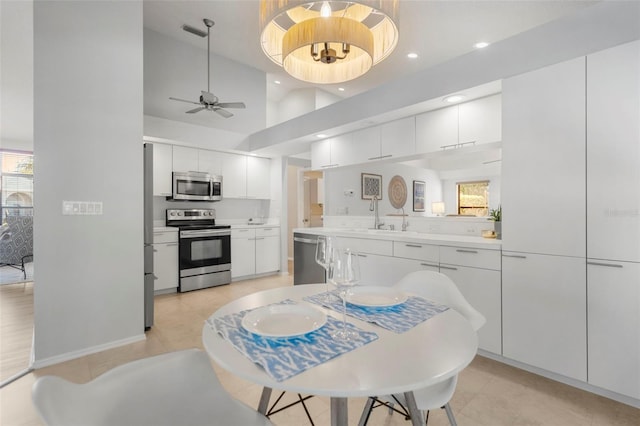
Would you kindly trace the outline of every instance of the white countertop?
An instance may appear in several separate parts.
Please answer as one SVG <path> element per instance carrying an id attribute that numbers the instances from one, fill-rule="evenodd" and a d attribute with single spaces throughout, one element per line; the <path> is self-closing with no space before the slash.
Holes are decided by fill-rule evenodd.
<path id="1" fill-rule="evenodd" d="M 448 234 L 441 234 L 423 233 L 412 231 L 399 231 L 352 228 L 335 228 L 316 227 L 312 228 L 296 228 L 292 232 L 319 235 L 331 235 L 356 238 L 413 242 L 419 243 L 461 246 L 497 250 L 501 250 L 501 240 L 472 236 Z"/>

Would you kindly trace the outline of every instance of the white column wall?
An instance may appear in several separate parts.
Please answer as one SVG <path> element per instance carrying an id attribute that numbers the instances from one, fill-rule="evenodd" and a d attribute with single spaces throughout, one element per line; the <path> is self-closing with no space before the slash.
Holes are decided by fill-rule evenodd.
<path id="1" fill-rule="evenodd" d="M 143 172 L 142 154 L 143 120 L 143 18 L 141 1 L 114 2 L 110 1 L 35 1 L 34 6 L 34 120 L 35 184 L 34 255 L 36 264 L 34 306 L 35 335 L 34 340 L 35 367 L 39 367 L 144 338 L 143 305 Z M 94 216 L 62 216 L 62 200 L 103 202 L 103 214 Z"/>

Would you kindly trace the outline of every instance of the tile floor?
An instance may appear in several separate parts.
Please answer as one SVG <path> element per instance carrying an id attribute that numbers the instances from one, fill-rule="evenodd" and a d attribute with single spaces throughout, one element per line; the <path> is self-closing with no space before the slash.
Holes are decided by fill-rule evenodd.
<path id="1" fill-rule="evenodd" d="M 456 393 L 451 403 L 459 425 L 497 426 L 504 425 L 595 426 L 640 425 L 640 410 L 529 373 L 479 356 L 460 375 Z M 57 375 L 78 383 L 85 382 L 124 362 L 169 351 L 193 347 L 201 347 L 200 334 L 203 321 L 218 307 L 235 298 L 260 290 L 291 284 L 291 275 L 279 275 L 270 277 L 233 283 L 229 285 L 182 294 L 170 294 L 156 297 L 155 325 L 147 334 L 146 340 L 37 370 L 12 383 L 0 391 L 0 426 L 42 425 L 30 403 L 30 388 L 37 377 L 47 374 Z M 15 338 L 16 334 L 30 334 L 25 329 L 11 336 L 5 324 L 17 312 L 26 311 L 19 322 L 29 324 L 28 300 L 33 296 L 31 283 L 0 287 L 0 295 L 2 311 L 2 345 Z M 260 396 L 261 388 L 234 376 L 214 365 L 222 383 L 233 396 L 255 407 Z M 0 363 L 3 380 L 28 363 L 30 339 L 23 339 L 13 345 L 14 359 L 11 366 L 6 364 L 4 351 Z M 272 416 L 274 424 L 284 426 L 309 425 L 302 407 L 297 406 Z M 307 402 L 316 425 L 321 426 L 330 424 L 329 401 L 325 398 L 312 398 Z M 391 416 L 382 407 L 373 411 L 369 424 L 373 426 L 409 425 L 402 416 L 395 414 Z M 351 399 L 349 403 L 349 424 L 357 424 L 365 399 Z M 448 425 L 444 410 L 436 410 L 430 414 L 429 426 Z M 24 364 L 18 365 L 19 353 Z M 287 399 L 295 397 L 287 393 Z"/>

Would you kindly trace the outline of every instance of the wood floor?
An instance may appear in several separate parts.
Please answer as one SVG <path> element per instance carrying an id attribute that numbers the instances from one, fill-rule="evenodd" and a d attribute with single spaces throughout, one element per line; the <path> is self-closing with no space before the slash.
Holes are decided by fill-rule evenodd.
<path id="1" fill-rule="evenodd" d="M 451 404 L 459 425 L 499 426 L 534 425 L 565 426 L 623 426 L 640 424 L 640 410 L 579 390 L 479 356 L 460 375 L 457 389 Z M 147 334 L 146 340 L 37 370 L 10 384 L 0 391 L 0 426 L 42 425 L 31 404 L 30 388 L 37 377 L 48 374 L 57 375 L 78 383 L 83 383 L 118 365 L 136 359 L 170 351 L 201 346 L 201 328 L 204 320 L 218 307 L 236 298 L 259 290 L 291 285 L 291 275 L 278 275 L 189 293 L 164 295 L 156 297 L 155 325 Z M 28 365 L 31 344 L 33 287 L 31 283 L 0 286 L 1 330 L 0 341 L 1 347 L 0 371 L 4 380 Z M 261 391 L 260 387 L 235 377 L 214 365 L 222 383 L 233 396 L 255 407 Z M 294 426 L 309 424 L 302 408 L 297 406 L 272 416 L 275 425 Z M 329 401 L 325 398 L 313 398 L 307 401 L 315 423 L 319 426 L 330 424 Z M 409 425 L 399 414 L 389 415 L 383 408 L 374 409 L 369 425 Z M 354 398 L 349 401 L 349 424 L 356 424 L 365 400 Z M 430 414 L 429 426 L 448 425 L 444 410 L 436 410 Z"/>

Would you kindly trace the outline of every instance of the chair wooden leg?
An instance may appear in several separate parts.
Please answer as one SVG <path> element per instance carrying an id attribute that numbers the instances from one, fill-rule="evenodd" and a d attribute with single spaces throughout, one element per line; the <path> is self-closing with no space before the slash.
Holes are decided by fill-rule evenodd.
<path id="1" fill-rule="evenodd" d="M 452 426 L 457 426 L 457 422 L 456 421 L 449 403 L 446 403 L 443 408 L 445 409 L 447 416 L 451 425 Z"/>

